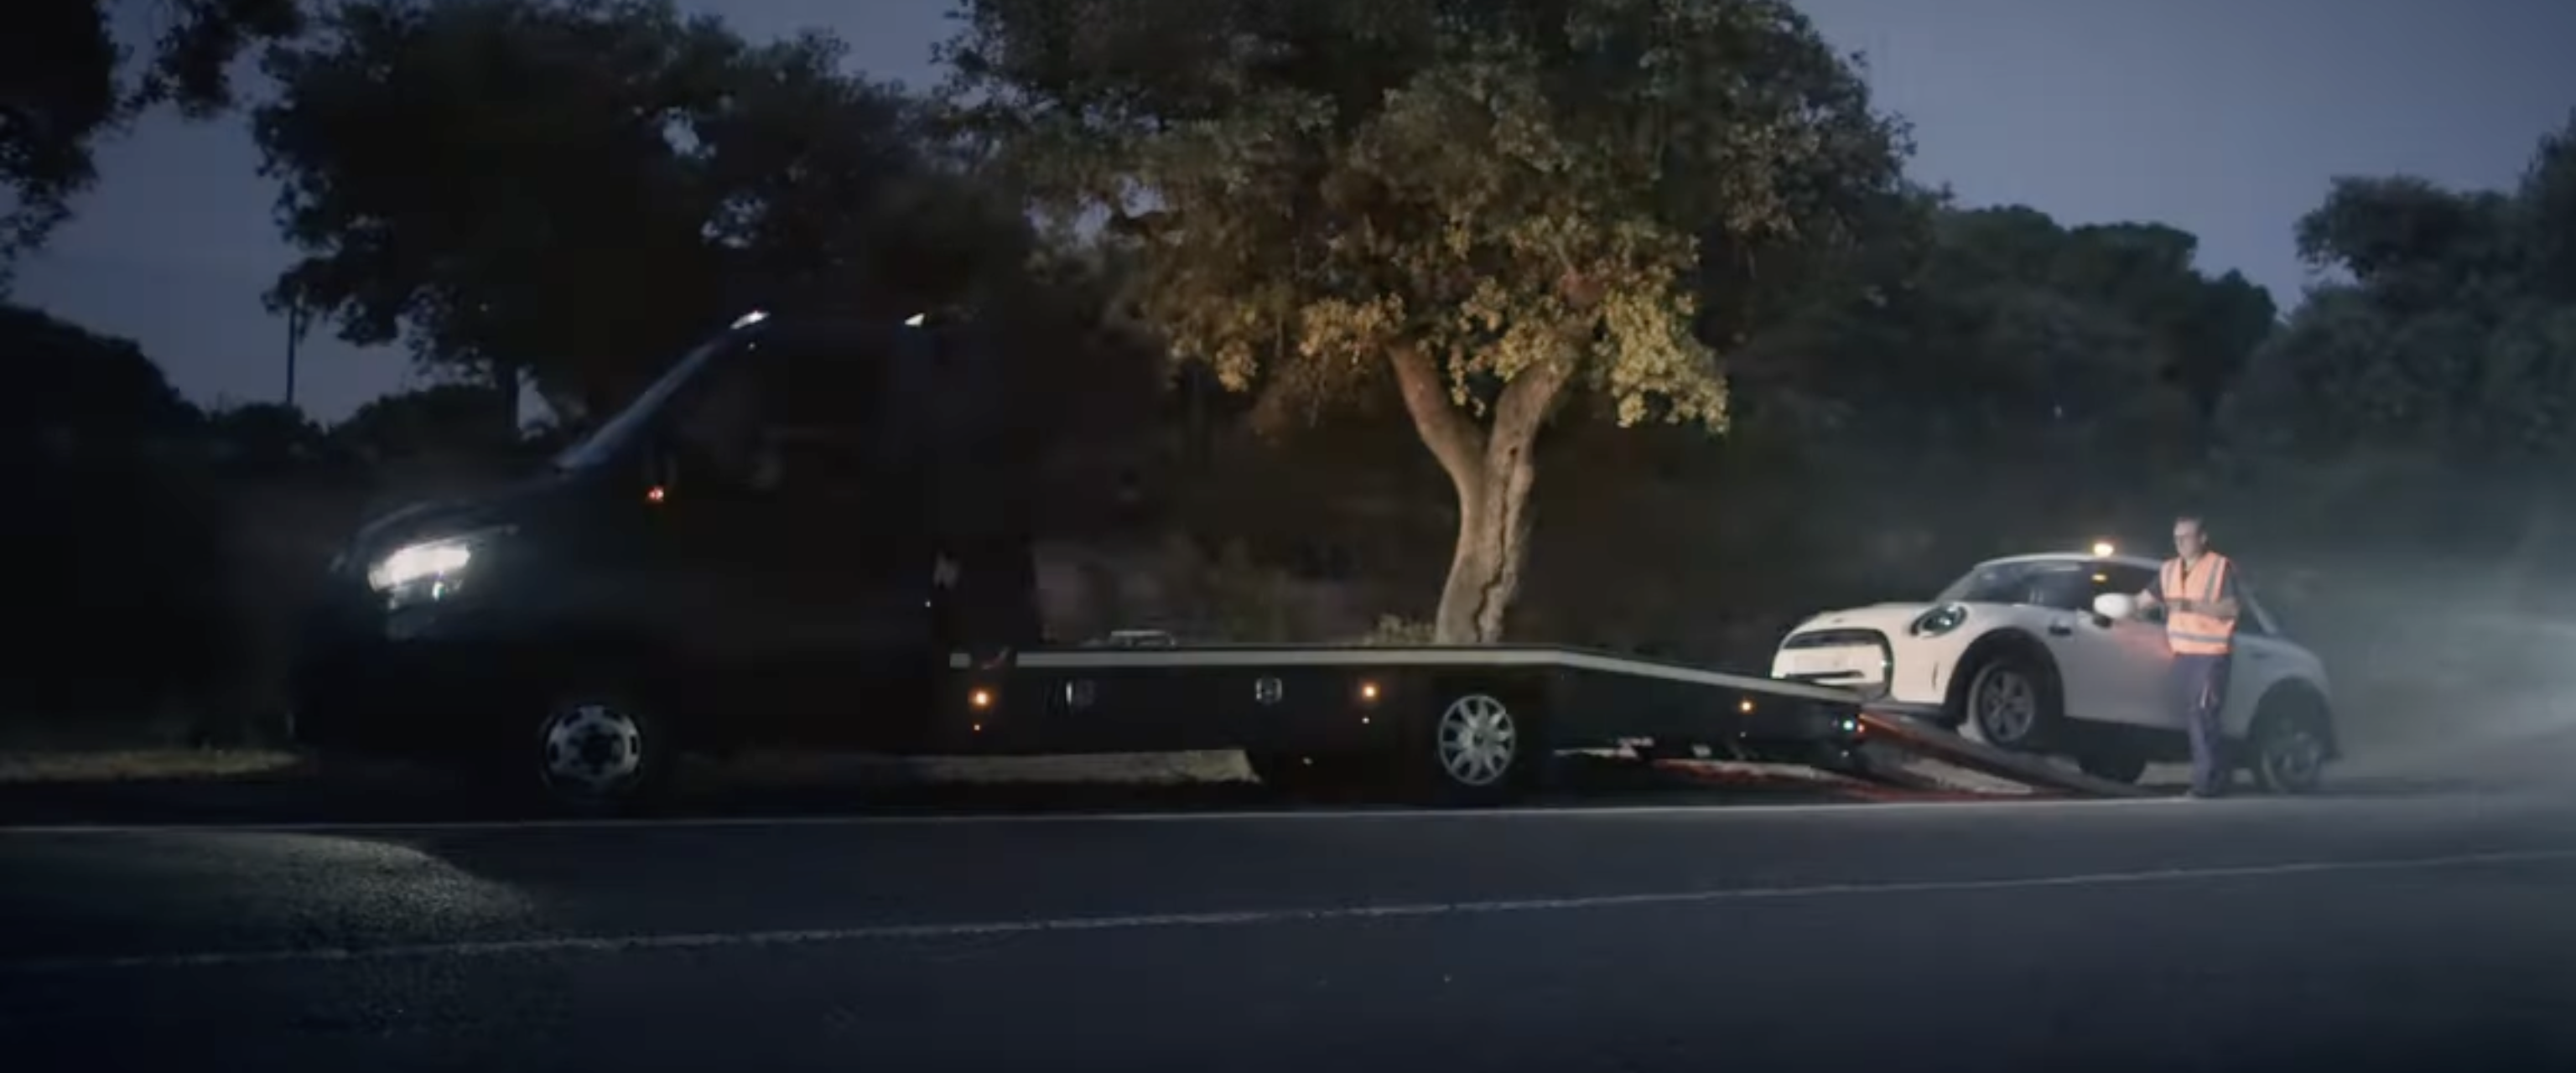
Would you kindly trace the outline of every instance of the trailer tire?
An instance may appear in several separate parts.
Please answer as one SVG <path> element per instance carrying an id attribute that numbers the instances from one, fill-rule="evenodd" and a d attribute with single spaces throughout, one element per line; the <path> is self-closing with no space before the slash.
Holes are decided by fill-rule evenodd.
<path id="1" fill-rule="evenodd" d="M 1484 806 L 1509 802 L 1538 785 L 1552 753 L 1547 746 L 1538 704 L 1520 692 L 1468 686 L 1437 691 L 1438 705 L 1417 731 L 1413 760 L 1414 780 L 1431 803 L 1462 806 Z"/>

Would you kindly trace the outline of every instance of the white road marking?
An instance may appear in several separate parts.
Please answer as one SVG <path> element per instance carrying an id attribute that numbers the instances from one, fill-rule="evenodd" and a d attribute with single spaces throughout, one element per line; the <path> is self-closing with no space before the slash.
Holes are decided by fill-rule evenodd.
<path id="1" fill-rule="evenodd" d="M 2116 808 L 2188 803 L 2204 809 L 2212 805 L 2179 797 L 2084 799 L 2000 797 L 1995 800 L 1862 801 L 1845 803 L 1556 806 L 1436 809 L 1426 808 L 1246 810 L 1099 813 L 866 815 L 803 815 L 760 817 L 710 817 L 269 823 L 0 825 L 0 836 L 129 835 L 178 835 L 208 833 L 335 834 L 832 827 L 876 827 L 1093 823 L 1215 823 L 1296 821 L 1557 818 L 1693 815 L 1708 817 L 1859 813 L 1895 810 L 1980 810 L 2003 808 L 2024 812 L 2052 808 Z"/>
<path id="2" fill-rule="evenodd" d="M 783 931 L 652 934 L 350 947 L 0 961 L 0 973 L 17 975 L 189 968 L 224 968 L 570 954 L 604 954 L 1002 937 L 1036 934 L 1187 929 L 1581 911 L 1763 901 L 2103 887 L 2379 872 L 2402 872 L 2576 861 L 2576 849 L 2497 852 L 2386 860 L 2289 862 L 2250 866 L 2172 869 L 1975 880 L 1896 881 L 1543 898 L 886 925 Z"/>

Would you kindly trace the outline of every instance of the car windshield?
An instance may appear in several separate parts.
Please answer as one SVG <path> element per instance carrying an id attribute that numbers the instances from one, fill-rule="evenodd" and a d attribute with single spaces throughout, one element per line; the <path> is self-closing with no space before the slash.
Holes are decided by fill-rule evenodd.
<path id="1" fill-rule="evenodd" d="M 551 463 L 558 470 L 581 470 L 605 464 L 614 459 L 631 439 L 707 364 L 739 334 L 730 330 L 693 349 L 612 418 L 555 456 Z"/>
<path id="2" fill-rule="evenodd" d="M 2027 605 L 2072 610 L 2088 607 L 2096 593 L 2136 590 L 2122 587 L 2126 580 L 2111 576 L 2122 571 L 2109 564 L 2079 559 L 2040 559 L 1980 564 L 1934 597 L 1936 603 L 1982 603 Z"/>

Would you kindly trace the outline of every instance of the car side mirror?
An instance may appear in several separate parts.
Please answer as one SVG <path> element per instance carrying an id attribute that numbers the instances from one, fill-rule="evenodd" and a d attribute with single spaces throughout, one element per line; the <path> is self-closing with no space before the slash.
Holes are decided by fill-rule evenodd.
<path id="1" fill-rule="evenodd" d="M 2118 621 L 2133 618 L 2137 611 L 2135 599 L 2130 595 L 2118 593 L 2105 593 L 2095 597 L 2092 604 L 2094 614 L 2105 620 Z"/>

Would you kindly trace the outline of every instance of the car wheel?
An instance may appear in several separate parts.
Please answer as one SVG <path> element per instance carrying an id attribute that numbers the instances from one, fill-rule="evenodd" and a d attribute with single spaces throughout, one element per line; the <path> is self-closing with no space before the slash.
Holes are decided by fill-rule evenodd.
<path id="1" fill-rule="evenodd" d="M 2038 751 L 2057 717 L 2054 709 L 2056 701 L 2045 673 L 2032 659 L 2007 652 L 1983 662 L 1974 673 L 1965 696 L 1967 721 L 1989 745 L 2017 751 Z"/>
<path id="2" fill-rule="evenodd" d="M 549 804 L 562 811 L 583 815 L 603 815 L 627 811 L 646 803 L 665 788 L 675 762 L 673 743 L 661 722 L 620 692 L 596 689 L 571 689 L 558 694 L 542 715 L 533 745 L 536 782 Z"/>
<path id="3" fill-rule="evenodd" d="M 2322 717 L 2304 702 L 2294 707 L 2267 705 L 2271 709 L 2258 718 L 2253 735 L 2252 768 L 2258 785 L 2268 793 L 2289 795 L 2310 794 L 2322 787 L 2324 767 L 2330 751 L 2322 729 Z"/>

